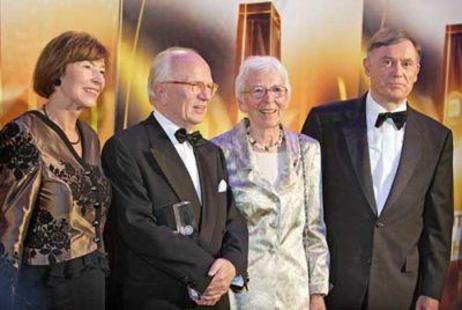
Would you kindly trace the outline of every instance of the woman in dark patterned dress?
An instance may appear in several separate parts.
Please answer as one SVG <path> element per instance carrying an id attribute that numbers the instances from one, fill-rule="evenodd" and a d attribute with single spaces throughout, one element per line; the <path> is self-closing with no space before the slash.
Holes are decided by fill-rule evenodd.
<path id="1" fill-rule="evenodd" d="M 77 119 L 83 110 L 94 106 L 105 85 L 105 69 L 108 59 L 108 53 L 105 47 L 89 34 L 78 32 L 66 32 L 50 41 L 40 55 L 34 73 L 34 90 L 48 101 L 38 110 L 29 111 L 6 125 L 0 132 L 0 309 L 86 309 L 105 309 L 105 276 L 107 272 L 107 265 L 102 242 L 102 230 L 110 200 L 110 186 L 102 171 L 100 164 L 100 147 L 96 133 L 86 124 Z"/>

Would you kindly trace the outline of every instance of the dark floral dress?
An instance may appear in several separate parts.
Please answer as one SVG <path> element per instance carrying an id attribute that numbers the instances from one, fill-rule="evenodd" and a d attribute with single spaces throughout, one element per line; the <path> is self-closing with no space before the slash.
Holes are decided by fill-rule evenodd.
<path id="1" fill-rule="evenodd" d="M 26 113 L 5 126 L 0 132 L 0 273 L 12 283 L 21 265 L 51 265 L 69 261 L 96 251 L 104 252 L 102 241 L 102 232 L 111 194 L 109 182 L 103 174 L 100 164 L 100 150 L 97 135 L 88 125 L 78 121 L 78 126 L 82 140 L 82 157 L 78 155 L 60 128 L 37 110 Z"/>

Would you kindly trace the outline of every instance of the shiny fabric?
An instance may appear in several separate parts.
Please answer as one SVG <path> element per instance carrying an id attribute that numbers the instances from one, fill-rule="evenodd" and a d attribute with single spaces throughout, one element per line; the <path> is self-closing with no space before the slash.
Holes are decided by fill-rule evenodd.
<path id="1" fill-rule="evenodd" d="M 97 134 L 87 125 L 78 121 L 78 128 L 81 134 L 83 151 L 82 158 L 77 154 L 61 129 L 38 111 L 32 111 L 24 114 L 5 126 L 0 133 L 0 265 L 9 270 L 17 270 L 21 264 L 34 265 L 49 265 L 67 261 L 87 254 L 99 249 L 104 252 L 101 233 L 104 226 L 106 212 L 110 202 L 110 184 L 103 174 L 100 164 L 100 150 Z"/>
<path id="2" fill-rule="evenodd" d="M 250 150 L 246 137 L 245 119 L 232 130 L 214 139 L 224 152 L 231 185 L 237 207 L 246 218 L 249 232 L 249 247 L 248 268 L 249 276 L 248 291 L 233 296 L 238 309 L 309 309 L 309 295 L 314 293 L 327 294 L 329 273 L 329 254 L 325 237 L 326 230 L 324 226 L 321 189 L 320 152 L 319 144 L 311 138 L 284 130 L 284 144 L 288 159 L 284 168 L 281 172 L 281 178 L 275 188 L 261 176 L 255 165 L 255 156 Z"/>

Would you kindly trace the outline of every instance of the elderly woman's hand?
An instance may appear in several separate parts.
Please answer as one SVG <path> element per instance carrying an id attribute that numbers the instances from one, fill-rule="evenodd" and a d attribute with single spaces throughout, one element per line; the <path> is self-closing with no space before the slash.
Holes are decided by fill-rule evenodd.
<path id="1" fill-rule="evenodd" d="M 312 294 L 310 297 L 310 310 L 326 310 L 326 306 L 324 300 L 324 296 L 322 295 L 316 294 Z"/>

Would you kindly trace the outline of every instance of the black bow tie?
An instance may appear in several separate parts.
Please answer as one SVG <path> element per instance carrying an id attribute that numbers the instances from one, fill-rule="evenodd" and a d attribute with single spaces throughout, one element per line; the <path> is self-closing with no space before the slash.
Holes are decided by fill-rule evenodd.
<path id="1" fill-rule="evenodd" d="M 397 129 L 400 130 L 404 125 L 406 121 L 407 115 L 407 111 L 400 111 L 402 112 L 398 112 L 390 113 L 392 112 L 380 113 L 378 116 L 375 125 L 376 128 L 380 127 L 384 123 L 387 118 L 391 118 L 393 121 Z"/>
<path id="2" fill-rule="evenodd" d="M 187 140 L 192 146 L 196 146 L 200 144 L 201 140 L 203 139 L 202 136 L 199 131 L 196 131 L 190 134 L 185 130 L 187 129 L 181 128 L 175 132 L 175 136 L 179 143 L 183 143 Z"/>

